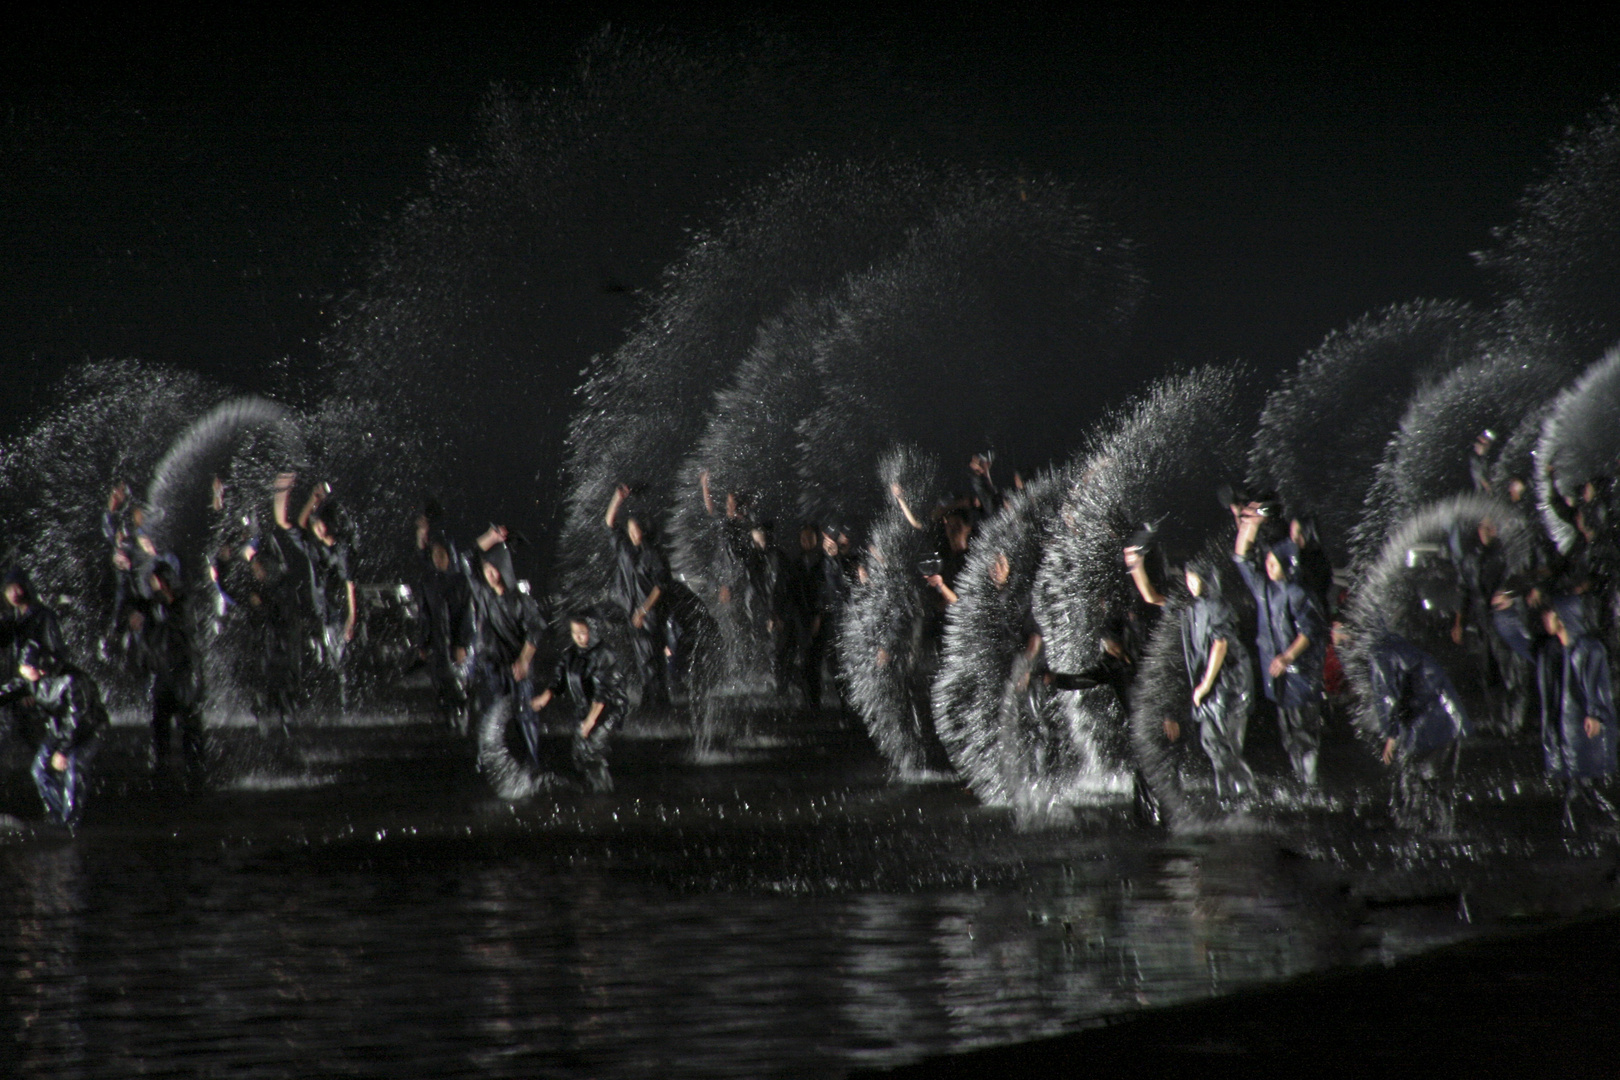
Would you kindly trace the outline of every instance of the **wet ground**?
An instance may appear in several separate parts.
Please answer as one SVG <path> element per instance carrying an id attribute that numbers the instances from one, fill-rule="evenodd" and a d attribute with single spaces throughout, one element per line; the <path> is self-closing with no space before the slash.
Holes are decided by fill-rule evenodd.
<path id="1" fill-rule="evenodd" d="M 891 785 L 861 735 L 835 722 L 762 722 L 730 752 L 693 762 L 688 738 L 675 727 L 632 729 L 617 747 L 615 794 L 561 790 L 514 807 L 490 798 L 467 745 L 429 720 L 390 715 L 264 737 L 248 727 L 215 731 L 214 791 L 195 797 L 156 788 L 143 776 L 139 727 L 115 727 L 100 759 L 95 803 L 78 837 L 42 827 L 17 747 L 8 752 L 0 808 L 16 815 L 0 840 L 0 1015 L 21 1076 L 505 1076 L 828 1076 L 1068 1032 L 1111 1016 L 1208 998 L 1348 965 L 1380 965 L 1448 943 L 1615 906 L 1617 850 L 1613 837 L 1564 838 L 1529 744 L 1480 739 L 1463 763 L 1468 777 L 1456 836 L 1420 839 L 1388 825 L 1379 780 L 1354 745 L 1333 747 L 1324 771 L 1341 780 L 1324 798 L 1301 800 L 1279 787 L 1281 809 L 1256 810 L 1195 835 L 1144 832 L 1122 801 L 1059 814 L 982 809 L 953 783 Z M 1256 764 L 1276 769 L 1260 737 Z"/>

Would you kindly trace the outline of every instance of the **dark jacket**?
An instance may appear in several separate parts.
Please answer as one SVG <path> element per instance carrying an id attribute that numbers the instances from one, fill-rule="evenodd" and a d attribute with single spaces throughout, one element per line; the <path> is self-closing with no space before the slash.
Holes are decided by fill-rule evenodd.
<path id="1" fill-rule="evenodd" d="M 1395 738 L 1403 755 L 1426 754 L 1470 733 L 1471 727 L 1450 677 L 1435 659 L 1398 634 L 1385 631 L 1374 640 L 1368 656 L 1372 706 L 1383 738 Z"/>
<path id="2" fill-rule="evenodd" d="M 0 689 L 0 699 L 11 700 L 31 696 L 36 711 L 43 721 L 42 746 L 50 753 L 72 753 L 82 750 L 109 720 L 98 687 L 89 676 L 71 667 L 56 673 L 44 676 L 32 684 L 18 676 Z"/>
<path id="3" fill-rule="evenodd" d="M 1515 653 L 1535 663 L 1542 714 L 1542 741 L 1545 767 L 1550 776 L 1594 780 L 1616 772 L 1617 725 L 1607 653 L 1601 642 L 1591 633 L 1584 603 L 1579 596 L 1563 596 L 1553 602 L 1572 640 L 1566 649 L 1556 637 L 1533 633 L 1511 612 L 1497 612 L 1495 622 L 1499 633 Z M 1589 716 L 1599 721 L 1603 728 L 1596 739 L 1586 736 L 1583 722 Z"/>
<path id="4" fill-rule="evenodd" d="M 170 600 L 164 600 L 159 593 L 139 604 L 144 620 L 140 632 L 132 637 L 135 655 L 140 666 L 151 677 L 153 692 L 166 691 L 186 705 L 200 705 L 203 695 L 201 668 L 195 653 L 190 614 L 186 596 L 183 592 L 175 592 Z"/>
<path id="5" fill-rule="evenodd" d="M 556 697 L 565 697 L 582 715 L 594 702 L 601 701 L 605 704 L 604 717 L 621 715 L 627 705 L 622 676 L 613 651 L 604 644 L 593 625 L 591 644 L 583 650 L 571 642 L 558 658 L 551 689 Z"/>
<path id="6" fill-rule="evenodd" d="M 1249 559 L 1234 556 L 1234 561 L 1256 601 L 1257 615 L 1257 648 L 1262 685 L 1267 698 L 1282 708 L 1298 708 L 1322 698 L 1322 674 L 1327 634 L 1325 621 L 1315 601 L 1289 575 L 1293 572 L 1295 551 L 1292 542 L 1284 541 L 1274 547 L 1285 570 L 1285 581 L 1272 582 L 1262 567 Z M 1310 645 L 1278 679 L 1272 679 L 1269 669 L 1272 661 L 1287 649 L 1301 633 L 1307 637 Z"/>
<path id="7" fill-rule="evenodd" d="M 1253 690 L 1252 668 L 1248 651 L 1241 642 L 1235 613 L 1219 594 L 1214 575 L 1207 573 L 1204 577 L 1206 594 L 1193 599 L 1181 613 L 1181 637 L 1184 660 L 1191 688 L 1200 685 L 1207 671 L 1210 653 L 1215 641 L 1223 639 L 1227 642 L 1227 652 L 1211 696 L 1224 695 L 1234 698 L 1247 698 Z"/>
<path id="8" fill-rule="evenodd" d="M 610 532 L 614 553 L 614 575 L 612 585 L 612 596 L 615 603 L 628 617 L 645 602 L 655 588 L 667 591 L 668 573 L 663 559 L 644 532 L 641 546 L 633 544 L 622 527 L 615 527 Z"/>

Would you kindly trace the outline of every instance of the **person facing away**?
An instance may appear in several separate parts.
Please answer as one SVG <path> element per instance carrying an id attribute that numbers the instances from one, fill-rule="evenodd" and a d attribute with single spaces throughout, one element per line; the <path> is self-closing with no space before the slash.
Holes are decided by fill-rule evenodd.
<path id="1" fill-rule="evenodd" d="M 58 824 L 74 829 L 82 816 L 87 788 L 86 772 L 96 736 L 108 721 L 99 689 L 92 678 L 33 641 L 23 648 L 16 677 L 0 689 L 0 699 L 21 700 L 41 719 L 41 740 L 29 771 L 49 817 Z"/>
<path id="2" fill-rule="evenodd" d="M 205 764 L 201 709 L 205 694 L 200 661 L 196 654 L 189 607 L 177 573 L 165 561 L 152 564 L 147 584 L 149 595 L 129 615 L 137 663 L 148 678 L 154 772 L 161 774 L 167 771 L 173 727 L 179 726 L 187 784 L 199 784 Z"/>
<path id="3" fill-rule="evenodd" d="M 1314 600 L 1294 579 L 1295 548 L 1291 541 L 1281 541 L 1266 551 L 1259 567 L 1254 558 L 1254 540 L 1260 524 L 1259 516 L 1246 513 L 1242 516 L 1232 558 L 1257 604 L 1257 649 L 1264 695 L 1277 707 L 1280 734 L 1296 778 L 1311 787 L 1316 785 L 1323 690 L 1323 662 L 1327 636 L 1326 623 Z"/>
<path id="4" fill-rule="evenodd" d="M 1449 831 L 1454 818 L 1455 776 L 1461 740 L 1471 732 L 1470 722 L 1457 691 L 1443 665 L 1404 636 L 1383 627 L 1372 634 L 1367 656 L 1371 692 L 1370 703 L 1382 739 L 1382 764 L 1396 768 L 1396 782 L 1391 808 L 1400 824 Z M 1335 635 L 1343 637 L 1336 624 Z"/>
<path id="5" fill-rule="evenodd" d="M 582 611 L 569 617 L 570 642 L 557 661 L 551 685 L 530 702 L 532 708 L 537 714 L 562 697 L 578 720 L 572 739 L 571 760 L 591 792 L 607 792 L 614 789 L 608 767 L 609 742 L 627 707 L 618 659 L 603 639 L 593 613 Z"/>
<path id="6" fill-rule="evenodd" d="M 1220 579 L 1212 567 L 1194 562 L 1183 572 L 1190 603 L 1182 610 L 1180 628 L 1183 659 L 1192 689 L 1191 720 L 1199 726 L 1200 745 L 1212 764 L 1218 798 L 1237 798 L 1254 792 L 1254 775 L 1242 755 L 1253 690 L 1252 672 L 1247 649 L 1242 644 L 1234 611 L 1221 594 Z M 1179 734 L 1171 725 L 1174 721 L 1166 723 L 1166 735 L 1174 742 Z"/>

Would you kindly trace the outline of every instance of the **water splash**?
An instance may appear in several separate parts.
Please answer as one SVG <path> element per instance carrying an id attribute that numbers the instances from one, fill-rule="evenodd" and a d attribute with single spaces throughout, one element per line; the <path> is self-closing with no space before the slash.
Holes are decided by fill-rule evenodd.
<path id="1" fill-rule="evenodd" d="M 1573 527 L 1551 510 L 1551 499 L 1576 495 L 1587 481 L 1615 475 L 1620 454 L 1620 360 L 1620 347 L 1615 347 L 1588 368 L 1551 403 L 1542 426 L 1535 457 L 1540 467 L 1534 477 L 1543 524 L 1562 550 L 1567 552 L 1576 539 Z"/>
<path id="2" fill-rule="evenodd" d="M 1439 378 L 1476 355 L 1489 321 L 1467 305 L 1457 302 L 1417 301 L 1383 308 L 1333 332 L 1301 360 L 1296 371 L 1267 397 L 1249 457 L 1249 479 L 1254 486 L 1277 491 L 1292 513 L 1315 514 L 1321 539 L 1330 551 L 1342 552 L 1359 517 L 1370 480 L 1413 392 Z"/>
<path id="3" fill-rule="evenodd" d="M 919 560 L 938 553 L 935 530 L 913 528 L 890 497 L 890 510 L 872 527 L 866 582 L 856 586 L 840 620 L 837 647 L 840 673 L 850 702 L 895 775 L 902 779 L 931 776 L 950 768 L 936 731 L 929 693 L 938 667 L 942 619 L 936 611 L 936 593 L 922 582 Z M 913 446 L 898 446 L 883 456 L 878 471 L 882 494 L 889 496 L 891 484 L 899 484 L 912 511 L 922 520 L 945 495 L 937 461 Z"/>
<path id="4" fill-rule="evenodd" d="M 1064 493 L 1059 477 L 1044 473 L 1011 498 L 1002 510 L 979 526 L 955 588 L 961 599 L 948 609 L 939 670 L 932 697 L 936 729 L 955 769 L 981 801 L 993 805 L 1031 804 L 1052 800 L 1081 767 L 1067 733 L 1047 728 L 1045 710 L 1028 706 L 1041 691 L 1036 680 L 1023 687 L 1026 618 L 1044 546 Z M 997 586 L 990 573 L 997 556 L 1006 556 L 1010 571 L 1004 585 Z"/>
<path id="5" fill-rule="evenodd" d="M 1481 430 L 1510 431 L 1554 393 L 1569 374 L 1566 368 L 1511 347 L 1453 371 L 1437 383 L 1418 391 L 1409 403 L 1398 430 L 1388 444 L 1365 503 L 1363 515 L 1351 536 L 1352 559 L 1357 565 L 1375 558 L 1400 522 L 1431 502 L 1472 488 L 1468 459 L 1472 442 Z"/>

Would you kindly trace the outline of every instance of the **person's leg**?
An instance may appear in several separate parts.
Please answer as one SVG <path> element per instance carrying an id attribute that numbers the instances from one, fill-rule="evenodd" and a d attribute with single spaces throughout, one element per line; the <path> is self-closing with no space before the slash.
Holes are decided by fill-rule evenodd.
<path id="1" fill-rule="evenodd" d="M 608 752 L 612 732 L 617 722 L 617 717 L 609 713 L 604 713 L 588 737 L 582 737 L 576 732 L 573 737 L 571 755 L 574 766 L 581 775 L 589 791 L 600 793 L 613 791 L 613 783 L 608 767 Z"/>
<path id="2" fill-rule="evenodd" d="M 175 710 L 174 697 L 168 688 L 159 684 L 154 684 L 151 690 L 151 734 L 154 773 L 165 773 L 168 765 L 172 735 L 172 723 Z"/>
<path id="3" fill-rule="evenodd" d="M 1320 705 L 1314 702 L 1291 708 L 1278 708 L 1280 734 L 1296 777 L 1307 785 L 1315 786 L 1317 779 L 1317 764 L 1320 723 Z"/>
<path id="4" fill-rule="evenodd" d="M 201 784 L 206 770 L 206 749 L 201 710 L 199 706 L 187 703 L 175 711 L 179 722 L 184 768 L 188 784 L 195 786 Z"/>
<path id="5" fill-rule="evenodd" d="M 65 823 L 65 811 L 58 778 L 50 764 L 51 751 L 47 745 L 42 744 L 36 753 L 30 769 L 30 774 L 49 818 L 59 824 Z"/>
<path id="6" fill-rule="evenodd" d="M 1216 778 L 1217 794 L 1222 797 L 1240 797 L 1253 792 L 1254 782 L 1252 772 L 1243 757 L 1243 723 L 1241 704 L 1222 694 L 1214 694 L 1193 712 L 1193 719 L 1200 724 L 1200 740 L 1202 748 L 1209 759 Z"/>

